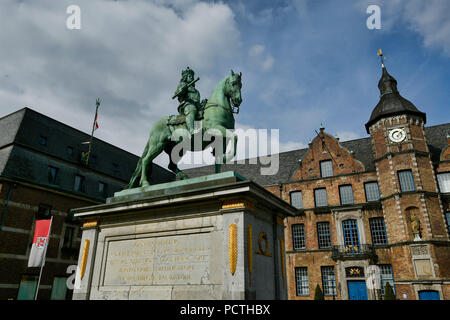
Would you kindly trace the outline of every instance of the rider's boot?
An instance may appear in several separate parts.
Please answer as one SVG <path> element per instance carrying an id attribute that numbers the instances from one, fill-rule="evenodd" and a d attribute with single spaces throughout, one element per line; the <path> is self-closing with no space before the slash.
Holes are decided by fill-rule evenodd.
<path id="1" fill-rule="evenodd" d="M 191 111 L 190 113 L 186 114 L 186 125 L 189 132 L 191 136 L 197 134 L 200 130 L 202 128 L 199 128 L 195 129 L 195 125 L 196 111 Z"/>

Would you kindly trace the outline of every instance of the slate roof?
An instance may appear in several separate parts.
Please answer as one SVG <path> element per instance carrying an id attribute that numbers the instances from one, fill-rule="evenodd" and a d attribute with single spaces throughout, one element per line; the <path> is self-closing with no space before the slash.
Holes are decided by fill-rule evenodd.
<path id="1" fill-rule="evenodd" d="M 81 152 L 87 151 L 89 145 L 81 143 L 90 140 L 90 135 L 62 123 L 28 108 L 23 108 L 0 119 L 0 176 L 8 177 L 42 185 L 48 183 L 48 165 L 59 167 L 58 173 L 59 179 L 57 186 L 53 185 L 51 187 L 64 189 L 72 193 L 74 174 L 81 174 L 95 183 L 102 181 L 109 184 L 111 192 L 120 190 L 129 180 L 136 167 L 139 157 L 99 139 L 93 137 L 93 153 L 96 157 L 95 164 L 91 160 L 87 169 L 80 162 Z M 154 163 L 151 184 L 175 180 L 173 173 Z M 47 143 L 44 147 L 39 142 L 41 135 L 47 139 Z M 67 150 L 69 146 L 73 148 L 73 155 L 68 155 Z M 93 185 L 93 191 L 99 186 Z M 85 190 L 87 196 L 89 190 Z"/>
<path id="2" fill-rule="evenodd" d="M 426 114 L 420 111 L 408 100 L 401 96 L 397 89 L 397 80 L 388 73 L 384 66 L 382 69 L 382 75 L 379 81 L 378 85 L 380 92 L 380 100 L 372 112 L 369 120 L 365 126 L 368 134 L 369 132 L 369 127 L 383 117 L 392 116 L 402 114 L 412 114 L 421 117 L 426 123 Z"/>
<path id="3" fill-rule="evenodd" d="M 250 159 L 246 159 L 246 164 L 227 164 L 222 166 L 222 172 L 230 170 L 235 171 L 244 177 L 257 183 L 263 186 L 268 186 L 292 182 L 292 176 L 298 168 L 298 160 L 303 158 L 307 153 L 309 148 L 279 153 L 279 170 L 277 174 L 264 176 L 260 174 L 261 163 L 258 158 L 252 158 L 251 160 L 258 164 L 251 164 Z M 364 138 L 340 142 L 342 146 L 354 152 L 355 159 L 361 161 L 365 167 L 365 171 L 376 171 L 375 166 L 371 142 L 371 137 Z M 447 147 L 446 135 L 450 130 L 450 123 L 435 126 L 425 127 L 425 134 L 432 158 L 433 163 L 438 163 L 441 151 Z M 195 177 L 209 174 L 213 174 L 215 169 L 214 165 L 200 167 L 183 170 L 189 177 Z"/>

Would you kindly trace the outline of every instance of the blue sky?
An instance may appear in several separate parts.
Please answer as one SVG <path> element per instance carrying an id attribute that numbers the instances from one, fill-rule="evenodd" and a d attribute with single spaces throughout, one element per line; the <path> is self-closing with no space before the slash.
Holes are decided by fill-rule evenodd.
<path id="1" fill-rule="evenodd" d="M 251 106 L 259 105 L 263 112 L 243 113 L 240 120 L 245 123 L 252 121 L 260 127 L 270 127 L 277 123 L 282 130 L 280 136 L 282 141 L 305 142 L 315 135 L 314 131 L 322 122 L 328 132 L 348 138 L 366 136 L 364 125 L 378 101 L 379 95 L 377 84 L 381 74 L 379 58 L 375 55 L 380 46 L 385 54 L 387 70 L 398 80 L 400 93 L 428 115 L 428 126 L 449 121 L 450 81 L 449 37 L 446 44 L 425 45 L 424 35 L 414 30 L 414 16 L 409 20 L 400 12 L 390 12 L 384 8 L 382 1 L 367 1 L 367 3 L 379 3 L 381 10 L 381 30 L 369 30 L 366 26 L 366 20 L 370 15 L 366 13 L 364 2 L 350 1 L 304 1 L 300 10 L 283 10 L 293 2 L 281 1 L 246 2 L 245 10 L 239 10 L 243 5 L 238 1 L 231 1 L 230 5 L 236 13 L 236 19 L 241 27 L 243 42 L 248 46 L 257 43 L 265 47 L 264 53 L 273 57 L 272 67 L 261 77 L 255 69 L 256 78 L 263 78 L 269 88 L 275 91 L 269 95 L 258 94 L 258 88 L 252 85 L 246 102 Z M 447 9 L 446 28 L 450 38 L 449 17 L 450 5 L 440 4 Z"/>
<path id="2" fill-rule="evenodd" d="M 400 94 L 427 114 L 427 126 L 450 122 L 450 1 L 444 0 L 354 0 L 292 0 L 276 1 L 256 0 L 204 1 L 190 0 L 116 1 L 102 0 L 56 1 L 46 0 L 31 2 L 5 0 L 0 3 L 0 117 L 26 106 L 89 133 L 97 96 L 102 98 L 97 137 L 138 155 L 142 153 L 152 123 L 162 116 L 176 113 L 176 103 L 170 98 L 178 83 L 181 69 L 189 65 L 201 79 L 197 85 L 203 98 L 208 97 L 215 84 L 232 70 L 243 72 L 242 105 L 236 120 L 240 128 L 279 129 L 281 151 L 306 147 L 322 123 L 327 132 L 346 140 L 368 136 L 364 126 L 379 98 L 377 84 L 381 74 L 380 61 L 375 52 L 382 47 L 388 71 L 397 79 Z M 66 29 L 66 7 L 75 3 L 81 8 L 81 30 Z M 368 30 L 366 7 L 376 3 L 381 9 L 381 30 Z"/>

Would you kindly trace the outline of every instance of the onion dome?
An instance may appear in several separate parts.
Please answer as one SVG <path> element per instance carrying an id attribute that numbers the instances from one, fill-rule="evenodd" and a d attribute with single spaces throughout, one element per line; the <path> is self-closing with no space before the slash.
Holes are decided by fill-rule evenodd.
<path id="1" fill-rule="evenodd" d="M 365 125 L 368 134 L 370 126 L 382 118 L 396 115 L 407 114 L 415 115 L 421 117 L 425 124 L 426 120 L 426 114 L 420 111 L 408 100 L 402 97 L 397 89 L 397 80 L 389 74 L 383 62 L 382 63 L 382 75 L 379 81 L 378 86 L 380 93 L 380 99 L 373 111 L 368 122 Z"/>

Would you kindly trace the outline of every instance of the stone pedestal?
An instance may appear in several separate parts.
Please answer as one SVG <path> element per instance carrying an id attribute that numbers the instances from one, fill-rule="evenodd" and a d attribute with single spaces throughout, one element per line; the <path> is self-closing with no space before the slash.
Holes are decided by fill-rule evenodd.
<path id="1" fill-rule="evenodd" d="M 239 176 L 233 172 L 224 173 L 129 190 L 125 190 L 108 199 L 106 204 L 73 210 L 74 214 L 83 222 L 83 229 L 73 299 L 197 299 L 287 299 L 287 285 L 286 281 L 283 218 L 294 214 L 295 209 L 260 186 Z"/>

